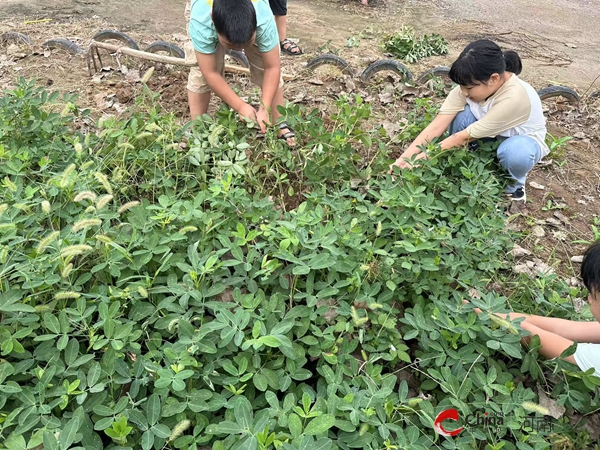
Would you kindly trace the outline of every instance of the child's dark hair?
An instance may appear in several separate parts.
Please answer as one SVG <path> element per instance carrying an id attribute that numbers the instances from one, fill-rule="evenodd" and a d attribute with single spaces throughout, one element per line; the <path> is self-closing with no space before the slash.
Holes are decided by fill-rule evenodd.
<path id="1" fill-rule="evenodd" d="M 212 19 L 217 33 L 223 36 L 230 43 L 234 45 L 242 45 L 248 43 L 251 39 L 257 28 L 257 20 L 256 11 L 251 0 L 214 0 L 212 12 Z"/>
<path id="2" fill-rule="evenodd" d="M 490 40 L 484 39 L 470 43 L 462 52 L 456 61 L 452 64 L 449 75 L 452 81 L 463 86 L 468 86 L 481 83 L 486 83 L 494 73 L 501 75 L 506 71 L 519 75 L 522 70 L 522 63 L 518 54 L 513 51 L 502 51 L 498 45 Z"/>
<path id="3" fill-rule="evenodd" d="M 598 241 L 588 248 L 585 253 L 581 268 L 581 277 L 585 286 L 592 295 L 600 294 L 600 241 Z"/>

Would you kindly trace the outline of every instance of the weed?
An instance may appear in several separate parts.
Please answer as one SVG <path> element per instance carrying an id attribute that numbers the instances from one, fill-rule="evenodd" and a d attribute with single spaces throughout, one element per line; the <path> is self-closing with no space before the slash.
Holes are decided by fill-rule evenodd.
<path id="1" fill-rule="evenodd" d="M 439 55 L 443 55 L 448 53 L 448 48 L 446 40 L 438 34 L 424 35 L 420 37 L 415 36 L 414 30 L 409 27 L 402 27 L 400 31 L 392 34 L 385 35 L 382 44 L 382 50 L 409 63 L 414 63 L 424 58 Z"/>
<path id="2" fill-rule="evenodd" d="M 549 133 L 547 133 L 547 139 L 546 137 L 547 144 L 550 150 L 549 157 L 555 161 L 560 165 L 564 165 L 566 161 L 566 157 L 567 143 L 574 138 L 573 137 L 567 136 L 559 138 L 555 137 Z"/>

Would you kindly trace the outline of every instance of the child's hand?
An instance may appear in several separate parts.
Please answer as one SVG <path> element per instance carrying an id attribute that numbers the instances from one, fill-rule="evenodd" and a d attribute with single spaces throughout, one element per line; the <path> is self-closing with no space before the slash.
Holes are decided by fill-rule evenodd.
<path id="1" fill-rule="evenodd" d="M 410 161 L 413 155 L 407 156 L 403 154 L 392 164 L 390 166 L 389 174 L 393 173 L 394 165 L 402 169 L 406 168 L 410 169 L 420 166 L 417 164 L 413 165 Z M 427 155 L 424 153 L 419 153 L 415 158 L 415 160 L 426 159 Z"/>
<path id="2" fill-rule="evenodd" d="M 256 121 L 257 119 L 256 114 L 256 110 L 250 105 L 246 103 L 240 108 L 238 112 L 241 118 L 244 119 L 252 121 Z"/>
<path id="3" fill-rule="evenodd" d="M 264 133 L 266 132 L 266 126 L 270 124 L 270 119 L 268 111 L 264 108 L 260 107 L 256 115 L 256 119 L 261 132 Z"/>

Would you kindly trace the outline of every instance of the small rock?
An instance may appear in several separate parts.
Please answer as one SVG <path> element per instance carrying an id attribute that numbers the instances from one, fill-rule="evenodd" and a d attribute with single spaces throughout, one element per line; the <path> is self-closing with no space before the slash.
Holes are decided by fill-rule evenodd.
<path id="1" fill-rule="evenodd" d="M 20 49 L 18 45 L 14 44 L 10 44 L 7 48 L 6 53 L 8 55 L 15 55 L 19 53 Z"/>
<path id="2" fill-rule="evenodd" d="M 541 226 L 537 225 L 531 229 L 531 234 L 535 236 L 540 238 L 545 237 L 546 233 L 544 229 Z"/>
<path id="3" fill-rule="evenodd" d="M 513 272 L 519 274 L 529 274 L 527 275 L 533 276 L 533 274 L 531 270 L 531 268 L 529 268 L 527 264 L 520 264 L 513 267 Z"/>
<path id="4" fill-rule="evenodd" d="M 582 263 L 584 258 L 583 256 L 574 256 L 571 258 L 571 262 L 576 263 Z"/>
<path id="5" fill-rule="evenodd" d="M 511 255 L 516 258 L 526 256 L 528 256 L 532 254 L 529 250 L 525 249 L 520 246 L 516 244 L 515 244 L 513 249 L 510 252 Z"/>
<path id="6" fill-rule="evenodd" d="M 554 234 L 553 235 L 556 240 L 562 241 L 566 241 L 568 238 L 568 234 L 564 231 L 556 231 L 552 233 Z"/>
<path id="7" fill-rule="evenodd" d="M 538 182 L 532 181 L 528 184 L 533 188 L 539 190 L 545 190 L 545 186 L 537 183 Z"/>
<path id="8" fill-rule="evenodd" d="M 539 261 L 536 266 L 536 271 L 541 273 L 544 275 L 550 275 L 555 273 L 554 269 L 546 263 Z"/>
<path id="9" fill-rule="evenodd" d="M 573 49 L 576 49 L 578 46 L 574 44 L 570 43 L 565 43 L 566 46 Z"/>
<path id="10" fill-rule="evenodd" d="M 581 281 L 576 277 L 571 277 L 567 279 L 566 280 L 566 284 L 569 286 L 574 287 L 578 287 L 582 285 Z"/>
<path id="11" fill-rule="evenodd" d="M 315 85 L 323 85 L 324 83 L 323 81 L 316 77 L 315 77 L 308 80 L 308 83 Z"/>
<path id="12" fill-rule="evenodd" d="M 574 299 L 573 300 L 573 304 L 575 312 L 580 313 L 581 313 L 586 304 L 586 301 L 582 298 L 576 298 Z"/>
<path id="13" fill-rule="evenodd" d="M 581 132 L 578 132 L 573 135 L 574 138 L 579 139 L 586 139 L 588 137 L 585 133 Z"/>

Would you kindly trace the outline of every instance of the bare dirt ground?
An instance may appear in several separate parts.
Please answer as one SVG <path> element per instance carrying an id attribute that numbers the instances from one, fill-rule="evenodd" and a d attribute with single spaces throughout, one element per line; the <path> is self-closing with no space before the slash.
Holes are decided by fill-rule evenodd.
<path id="1" fill-rule="evenodd" d="M 577 275 L 578 264 L 571 261 L 585 246 L 576 241 L 595 239 L 592 226 L 600 227 L 600 101 L 586 100 L 585 93 L 600 90 L 600 55 L 595 48 L 600 41 L 596 25 L 600 20 L 600 0 L 553 0 L 541 6 L 524 0 L 506 1 L 500 7 L 483 0 L 462 1 L 454 0 L 417 0 L 399 1 L 370 0 L 371 6 L 363 8 L 358 0 L 291 0 L 289 6 L 289 36 L 297 39 L 308 54 L 301 57 L 283 57 L 283 71 L 298 77 L 287 85 L 286 94 L 291 101 L 320 109 L 326 115 L 331 108 L 331 99 L 343 92 L 359 93 L 370 101 L 378 117 L 390 124 L 400 124 L 413 107 L 416 96 L 433 96 L 427 89 L 415 92 L 393 77 L 383 76 L 370 86 L 364 86 L 354 78 L 326 69 L 312 76 L 301 71 L 305 61 L 319 53 L 333 51 L 345 57 L 358 75 L 370 62 L 387 57 L 379 50 L 380 34 L 409 24 L 419 32 L 441 33 L 449 41 L 450 55 L 429 58 L 409 68 L 416 74 L 437 65 L 449 65 L 467 42 L 482 37 L 490 37 L 504 47 L 517 50 L 523 56 L 525 69 L 522 77 L 537 88 L 559 83 L 574 87 L 585 98 L 578 106 L 550 100 L 546 105 L 550 133 L 558 139 L 565 136 L 575 137 L 566 147 L 555 152 L 534 170 L 530 179 L 538 188 L 528 187 L 529 201 L 526 206 L 511 209 L 510 227 L 525 234 L 524 245 L 531 253 L 523 258 L 532 270 L 552 268 L 568 278 Z M 105 57 L 105 71 L 88 76 L 85 58 L 42 49 L 39 44 L 50 38 L 62 37 L 72 39 L 85 49 L 94 33 L 103 29 L 119 29 L 128 33 L 140 44 L 140 48 L 160 38 L 181 45 L 185 41 L 183 15 L 185 0 L 146 0 L 142 11 L 138 5 L 115 0 L 3 0 L 0 4 L 0 35 L 7 31 L 19 31 L 32 37 L 33 45 L 0 44 L 0 88 L 10 87 L 17 77 L 36 78 L 39 84 L 61 91 L 80 94 L 79 105 L 91 108 L 95 116 L 119 114 L 134 103 L 141 93 L 139 78 L 148 65 L 139 68 L 139 60 Z M 187 75 L 184 69 L 159 67 L 148 85 L 159 95 L 164 112 L 174 112 L 184 120 L 187 116 L 185 83 Z M 243 95 L 252 97 L 257 93 L 245 77 L 231 78 Z M 44 19 L 52 21 L 24 23 Z"/>

